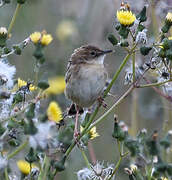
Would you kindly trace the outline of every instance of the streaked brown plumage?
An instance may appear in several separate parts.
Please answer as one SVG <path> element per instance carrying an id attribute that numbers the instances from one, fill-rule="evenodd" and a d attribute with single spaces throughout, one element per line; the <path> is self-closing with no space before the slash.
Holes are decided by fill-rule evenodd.
<path id="1" fill-rule="evenodd" d="M 74 51 L 74 53 L 72 54 L 67 67 L 67 71 L 65 76 L 66 84 L 66 88 L 65 93 L 67 98 L 71 100 L 75 103 L 76 107 L 76 116 L 74 134 L 74 138 L 78 139 L 77 138 L 78 134 L 78 116 L 80 109 L 80 108 L 89 107 L 94 104 L 94 103 L 101 95 L 105 86 L 107 78 L 107 73 L 103 63 L 104 62 L 104 58 L 106 53 L 112 52 L 111 50 L 105 51 L 101 50 L 95 46 L 87 45 L 86 46 L 82 46 Z"/>
<path id="2" fill-rule="evenodd" d="M 97 99 L 102 93 L 104 87 L 107 79 L 107 73 L 103 63 L 106 52 L 107 53 L 111 52 L 111 50 L 107 51 L 104 51 L 94 46 L 88 45 L 84 46 L 82 46 L 74 51 L 69 61 L 65 78 L 66 80 L 66 89 L 65 93 L 67 97 L 67 98 L 71 99 L 74 103 L 80 107 L 90 107 Z"/>

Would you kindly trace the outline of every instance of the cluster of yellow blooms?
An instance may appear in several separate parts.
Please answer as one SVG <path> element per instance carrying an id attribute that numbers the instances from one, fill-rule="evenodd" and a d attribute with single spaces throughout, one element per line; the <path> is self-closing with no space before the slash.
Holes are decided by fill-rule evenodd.
<path id="1" fill-rule="evenodd" d="M 99 135 L 96 130 L 96 129 L 95 125 L 89 132 L 89 135 L 91 140 L 99 136 Z M 84 129 L 81 125 L 80 128 L 81 133 Z"/>
<path id="2" fill-rule="evenodd" d="M 34 164 L 33 163 L 31 164 L 24 160 L 19 160 L 18 162 L 17 160 L 17 165 L 19 169 L 23 174 L 27 175 L 31 172 L 32 168 L 39 168 Z"/>
<path id="3" fill-rule="evenodd" d="M 55 94 L 54 95 L 63 93 L 65 88 L 65 81 L 64 76 L 56 76 L 58 77 L 53 77 L 48 80 L 49 86 L 48 90 L 47 88 L 45 92 L 45 93 L 49 95 L 51 94 Z"/>
<path id="4" fill-rule="evenodd" d="M 18 84 L 17 82 L 18 88 L 18 89 L 22 87 L 27 85 L 27 82 L 23 80 L 22 81 L 19 77 L 18 80 Z M 30 84 L 29 89 L 31 91 L 33 91 L 37 89 L 33 84 Z"/>
<path id="5" fill-rule="evenodd" d="M 35 44 L 38 44 L 39 42 L 43 45 L 46 46 L 51 43 L 51 42 L 53 39 L 51 35 L 46 33 L 47 32 L 41 32 L 43 33 L 39 32 L 35 32 L 31 34 L 30 37 L 31 41 Z"/>
<path id="6" fill-rule="evenodd" d="M 136 17 L 131 11 L 125 10 L 118 10 L 116 16 L 117 14 L 117 18 L 120 23 L 121 24 L 125 26 L 129 26 L 129 25 L 133 24 L 136 19 Z"/>
<path id="7" fill-rule="evenodd" d="M 62 114 L 62 112 L 58 104 L 54 101 L 50 102 L 50 103 L 48 107 L 47 112 L 48 119 L 57 123 L 58 123 L 63 119 Z"/>

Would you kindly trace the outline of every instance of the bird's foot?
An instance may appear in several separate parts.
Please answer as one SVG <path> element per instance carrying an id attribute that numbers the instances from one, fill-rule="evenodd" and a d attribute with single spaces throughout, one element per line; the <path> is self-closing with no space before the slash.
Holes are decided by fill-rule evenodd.
<path id="1" fill-rule="evenodd" d="M 74 133 L 73 137 L 77 145 L 79 145 L 79 140 L 80 132 L 76 131 L 74 131 Z"/>
<path id="2" fill-rule="evenodd" d="M 102 99 L 101 95 L 97 100 L 98 100 L 100 107 L 101 105 L 105 108 L 107 108 L 107 104 L 105 102 L 103 97 Z"/>
<path id="3" fill-rule="evenodd" d="M 70 104 L 72 105 L 67 109 L 67 115 L 70 116 L 76 115 L 77 111 L 74 103 Z M 79 107 L 79 114 L 82 114 L 84 112 L 83 108 Z"/>

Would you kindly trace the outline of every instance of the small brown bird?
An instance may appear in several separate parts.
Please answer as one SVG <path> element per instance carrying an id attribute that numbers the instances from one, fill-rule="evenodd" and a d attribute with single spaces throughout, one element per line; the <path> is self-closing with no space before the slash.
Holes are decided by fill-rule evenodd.
<path id="1" fill-rule="evenodd" d="M 65 74 L 66 87 L 65 94 L 67 98 L 73 101 L 76 105 L 76 118 L 74 135 L 77 135 L 78 118 L 79 110 L 80 107 L 84 108 L 87 107 L 87 108 L 94 104 L 95 101 L 101 96 L 106 83 L 107 77 L 107 72 L 104 66 L 104 59 L 106 54 L 112 52 L 112 50 L 102 50 L 97 47 L 89 45 L 84 45 L 86 46 L 80 46 L 82 47 L 76 49 L 73 54 L 72 54 L 68 63 L 66 75 Z"/>

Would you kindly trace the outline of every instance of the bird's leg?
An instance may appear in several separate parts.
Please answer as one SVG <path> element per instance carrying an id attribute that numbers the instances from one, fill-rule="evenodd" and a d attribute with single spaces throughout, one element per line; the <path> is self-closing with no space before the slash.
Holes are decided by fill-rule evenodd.
<path id="1" fill-rule="evenodd" d="M 77 137 L 79 136 L 78 127 L 79 111 L 79 108 L 76 104 L 76 117 L 75 121 L 74 134 L 74 138 L 77 142 Z"/>
<path id="2" fill-rule="evenodd" d="M 105 109 L 107 106 L 107 105 L 104 101 L 104 97 L 103 99 L 100 95 L 100 97 L 97 98 L 99 99 L 97 99 L 99 103 L 100 107 L 102 105 Z"/>

